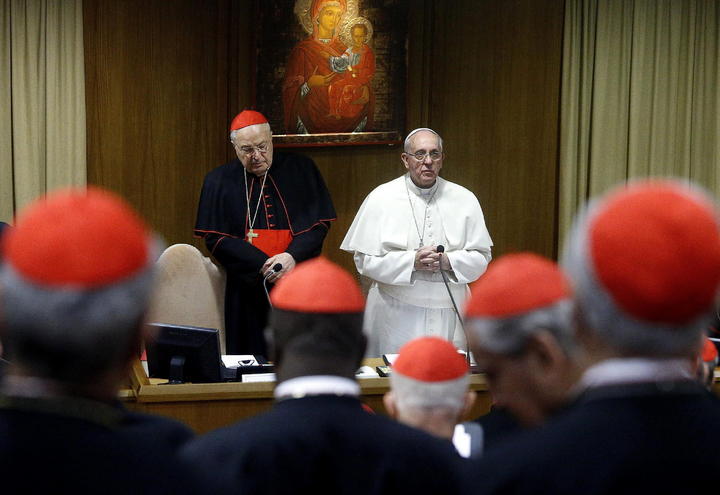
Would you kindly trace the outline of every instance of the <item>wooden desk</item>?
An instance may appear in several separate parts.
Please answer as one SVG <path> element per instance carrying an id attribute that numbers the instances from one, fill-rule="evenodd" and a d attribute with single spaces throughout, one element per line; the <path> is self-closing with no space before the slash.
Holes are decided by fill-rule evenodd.
<path id="1" fill-rule="evenodd" d="M 272 406 L 275 382 L 242 383 L 238 382 L 226 383 L 159 385 L 157 380 L 150 380 L 138 360 L 132 369 L 129 388 L 121 391 L 120 397 L 131 410 L 171 417 L 185 423 L 198 433 L 203 433 L 235 422 L 265 411 Z M 389 378 L 366 378 L 357 380 L 361 387 L 362 400 L 376 412 L 385 414 L 382 398 L 389 388 Z M 478 392 L 478 399 L 468 417 L 476 417 L 487 412 L 491 406 L 484 375 L 471 375 L 471 389 Z M 367 364 L 371 366 L 382 364 L 381 360 L 367 360 Z"/>

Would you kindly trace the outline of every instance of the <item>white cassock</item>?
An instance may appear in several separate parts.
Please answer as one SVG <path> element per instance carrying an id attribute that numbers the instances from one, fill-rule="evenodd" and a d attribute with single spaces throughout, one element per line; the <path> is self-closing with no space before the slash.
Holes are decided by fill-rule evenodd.
<path id="1" fill-rule="evenodd" d="M 402 345 L 413 338 L 429 335 L 442 337 L 451 341 L 460 349 L 465 348 L 465 337 L 440 273 L 414 270 L 416 250 L 421 246 L 443 245 L 452 268 L 448 275 L 450 288 L 460 311 L 469 292 L 467 284 L 474 281 L 482 275 L 491 259 L 492 242 L 486 227 L 482 210 L 475 194 L 463 187 L 438 177 L 434 186 L 428 189 L 418 189 L 407 174 L 375 189 L 366 197 L 341 245 L 341 249 L 353 253 L 358 273 L 372 280 L 367 299 L 364 328 L 369 338 L 367 356 L 378 356 L 389 353 L 397 353 Z"/>

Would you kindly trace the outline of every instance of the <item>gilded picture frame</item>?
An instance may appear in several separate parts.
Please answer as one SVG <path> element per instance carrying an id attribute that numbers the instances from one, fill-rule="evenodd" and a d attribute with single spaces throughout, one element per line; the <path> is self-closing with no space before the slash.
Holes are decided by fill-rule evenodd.
<path id="1" fill-rule="evenodd" d="M 406 108 L 407 28 L 408 0 L 258 0 L 255 4 L 256 30 L 254 34 L 253 71 L 253 108 L 265 114 L 274 132 L 275 147 L 333 146 L 399 143 L 404 132 Z"/>

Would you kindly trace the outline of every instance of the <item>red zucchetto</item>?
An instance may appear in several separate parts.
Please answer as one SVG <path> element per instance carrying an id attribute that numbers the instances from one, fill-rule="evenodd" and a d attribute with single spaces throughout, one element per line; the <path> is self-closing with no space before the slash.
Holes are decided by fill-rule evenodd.
<path id="1" fill-rule="evenodd" d="M 339 266 L 323 257 L 319 257 L 299 264 L 279 281 L 271 294 L 271 301 L 274 308 L 290 311 L 306 313 L 358 313 L 364 311 L 365 301 L 357 282 L 350 274 Z"/>
<path id="2" fill-rule="evenodd" d="M 230 125 L 230 132 L 250 126 L 259 124 L 268 123 L 268 121 L 262 113 L 252 110 L 243 110 L 233 119 Z"/>
<path id="3" fill-rule="evenodd" d="M 123 200 L 112 193 L 95 187 L 86 189 L 67 189 L 53 192 L 29 206 L 16 219 L 15 226 L 3 239 L 4 261 L 26 280 L 44 286 L 75 286 L 79 288 L 94 288 L 117 282 L 130 277 L 147 267 L 150 255 L 150 232 L 144 222 Z"/>
<path id="4" fill-rule="evenodd" d="M 464 356 L 459 353 L 452 343 L 444 339 L 436 337 L 420 337 L 407 343 L 400 349 L 399 354 L 392 366 L 393 373 L 399 373 L 409 378 L 423 382 L 441 382 L 458 379 L 468 374 L 469 368 Z"/>
<path id="5" fill-rule="evenodd" d="M 517 315 L 553 305 L 561 300 L 570 298 L 571 290 L 567 279 L 555 262 L 536 254 L 525 252 L 506 255 L 491 263 L 483 276 L 471 286 L 471 295 L 465 307 L 465 315 L 469 318 L 503 318 Z"/>
<path id="6" fill-rule="evenodd" d="M 686 323 L 711 307 L 720 284 L 720 233 L 713 205 L 688 187 L 667 181 L 648 181 L 623 188 L 608 197 L 589 222 L 587 229 L 588 260 L 600 285 L 625 313 L 640 320 L 674 325 Z"/>

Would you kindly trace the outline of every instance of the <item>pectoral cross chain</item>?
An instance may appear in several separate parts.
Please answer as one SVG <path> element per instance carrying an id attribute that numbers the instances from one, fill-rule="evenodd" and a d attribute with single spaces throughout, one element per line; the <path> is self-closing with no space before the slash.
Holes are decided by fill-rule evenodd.
<path id="1" fill-rule="evenodd" d="M 259 234 L 255 233 L 254 232 L 252 228 L 250 228 L 246 236 L 247 240 L 250 244 L 253 244 L 253 238 L 255 238 L 259 237 Z"/>

